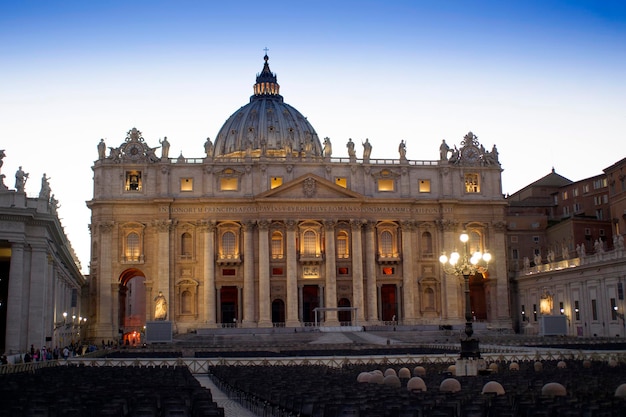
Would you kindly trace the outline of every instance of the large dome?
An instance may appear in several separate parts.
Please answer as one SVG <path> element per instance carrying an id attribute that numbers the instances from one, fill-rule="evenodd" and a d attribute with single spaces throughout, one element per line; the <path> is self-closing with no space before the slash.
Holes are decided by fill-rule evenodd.
<path id="1" fill-rule="evenodd" d="M 271 157 L 321 157 L 323 149 L 317 134 L 314 129 L 304 116 L 297 110 L 283 101 L 283 97 L 279 93 L 279 85 L 275 74 L 270 71 L 267 54 L 263 57 L 265 62 L 262 72 L 257 75 L 254 87 L 254 95 L 250 97 L 250 102 L 231 115 L 221 128 L 215 140 L 214 157 L 258 157 L 262 156 Z"/>

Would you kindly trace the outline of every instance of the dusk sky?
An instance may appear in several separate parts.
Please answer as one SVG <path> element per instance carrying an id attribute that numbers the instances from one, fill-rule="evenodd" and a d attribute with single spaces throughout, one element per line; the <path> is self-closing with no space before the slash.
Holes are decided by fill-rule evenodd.
<path id="1" fill-rule="evenodd" d="M 249 101 L 256 74 L 262 70 L 265 46 L 285 100 L 308 118 L 320 138 L 329 137 L 333 144 L 333 156 L 347 156 L 345 144 L 350 137 L 358 144 L 368 138 L 373 145 L 372 158 L 397 158 L 397 143 L 406 140 L 408 160 L 436 160 L 441 139 L 456 146 L 470 130 L 487 149 L 498 146 L 503 172 L 503 194 L 512 193 L 552 171 L 574 181 L 601 174 L 602 170 L 626 156 L 622 134 L 626 133 L 626 1 L 444 1 L 256 1 L 218 2 L 185 0 L 173 1 L 21 1 L 0 4 L 0 148 L 7 152 L 2 169 L 7 187 L 14 189 L 14 174 L 20 164 L 31 177 L 25 188 L 28 196 L 37 197 L 43 172 L 50 178 L 51 191 L 60 202 L 59 215 L 84 271 L 88 273 L 90 212 L 84 203 L 93 197 L 92 166 L 97 157 L 97 143 L 103 138 L 108 146 L 120 146 L 130 128 L 137 127 L 152 148 L 166 135 L 171 145 L 170 156 L 202 157 L 205 138 L 213 139 L 229 116 Z"/>

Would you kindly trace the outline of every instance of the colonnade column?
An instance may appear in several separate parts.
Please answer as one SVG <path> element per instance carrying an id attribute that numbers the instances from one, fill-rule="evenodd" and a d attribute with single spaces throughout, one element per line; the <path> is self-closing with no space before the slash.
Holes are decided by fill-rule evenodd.
<path id="1" fill-rule="evenodd" d="M 416 323 L 415 289 L 417 280 L 414 272 L 413 263 L 413 249 L 412 240 L 415 227 L 413 221 L 404 221 L 401 223 L 402 229 L 402 258 L 403 280 L 403 289 L 402 293 L 403 299 L 403 310 L 404 314 L 402 318 L 403 323 L 411 325 Z"/>
<path id="2" fill-rule="evenodd" d="M 495 264 L 490 266 L 489 271 L 490 281 L 496 281 L 491 283 L 492 289 L 495 284 L 495 291 L 491 290 L 490 320 L 496 322 L 503 327 L 512 327 L 510 310 L 509 297 L 508 276 L 506 266 L 506 251 L 505 247 L 506 235 L 506 226 L 504 222 L 496 222 L 489 230 L 490 239 L 487 248 L 491 253 Z"/>
<path id="3" fill-rule="evenodd" d="M 326 274 L 325 285 L 326 289 L 325 294 L 325 307 L 330 308 L 337 308 L 336 275 L 336 261 L 335 238 L 335 221 L 329 220 L 324 222 L 325 230 L 325 253 L 326 257 L 325 262 L 325 276 Z M 337 311 L 328 310 L 326 316 L 325 324 L 332 326 L 339 325 L 337 315 Z"/>
<path id="4" fill-rule="evenodd" d="M 11 243 L 11 255 L 8 288 L 8 300 L 10 300 L 7 304 L 6 331 L 6 337 L 5 348 L 6 352 L 12 354 L 21 352 L 27 345 L 28 341 L 22 327 L 22 306 L 24 302 L 23 293 L 23 281 L 24 243 Z"/>
<path id="5" fill-rule="evenodd" d="M 455 275 L 446 274 L 440 266 L 443 286 L 442 296 L 446 295 L 442 300 L 442 304 L 443 316 L 452 321 L 464 320 L 464 316 L 462 284 L 458 277 Z M 449 257 L 451 251 L 458 247 L 458 235 L 457 230 L 458 222 L 451 220 L 440 220 L 439 224 L 441 231 L 441 241 L 440 252 L 445 251 Z"/>
<path id="6" fill-rule="evenodd" d="M 271 314 L 271 300 L 270 287 L 269 264 L 270 253 L 269 248 L 269 226 L 270 222 L 266 220 L 261 220 L 256 224 L 258 225 L 259 243 L 259 299 L 258 303 L 259 307 L 259 316 L 258 327 L 272 327 Z"/>
<path id="7" fill-rule="evenodd" d="M 377 324 L 380 321 L 379 316 L 377 284 L 376 277 L 377 277 L 376 270 L 375 227 L 375 222 L 369 221 L 364 224 L 365 232 L 365 253 L 366 255 L 365 276 L 367 288 L 367 321 L 369 325 Z"/>
<path id="8" fill-rule="evenodd" d="M 203 294 L 204 298 L 204 321 L 208 326 L 212 328 L 216 326 L 216 299 L 215 276 L 215 234 L 216 226 L 215 222 L 207 222 L 202 224 L 202 231 L 204 235 L 203 272 L 204 282 Z"/>
<path id="9" fill-rule="evenodd" d="M 293 220 L 288 220 L 285 222 L 286 226 L 286 244 L 287 266 L 286 288 L 287 292 L 287 308 L 286 327 L 295 327 L 300 325 L 298 318 L 298 286 L 296 250 L 296 234 L 297 222 Z"/>
<path id="10" fill-rule="evenodd" d="M 363 223 L 360 219 L 351 221 L 352 237 L 352 245 L 351 249 L 352 255 L 352 277 L 353 281 L 352 285 L 353 297 L 353 307 L 357 308 L 356 313 L 356 319 L 358 323 L 363 323 L 365 319 L 364 305 L 363 300 L 364 296 L 363 279 L 363 268 L 362 227 Z"/>
<path id="11" fill-rule="evenodd" d="M 255 324 L 255 319 L 254 315 L 255 311 L 255 287 L 254 282 L 255 272 L 254 265 L 254 243 L 253 239 L 255 222 L 251 221 L 246 221 L 243 228 L 244 234 L 244 275 L 243 296 L 241 301 L 243 304 L 243 316 L 242 325 L 245 327 L 253 327 Z"/>
<path id="12" fill-rule="evenodd" d="M 100 255 L 98 259 L 99 270 L 96 277 L 98 285 L 97 293 L 97 307 L 96 318 L 97 322 L 95 332 L 96 336 L 96 340 L 102 339 L 114 341 L 118 340 L 117 325 L 114 326 L 113 318 L 114 310 L 112 302 L 111 283 L 116 281 L 116 277 L 112 277 L 112 258 L 113 234 L 114 222 L 104 222 L 98 226 Z M 119 310 L 116 306 L 115 311 Z"/>
<path id="13" fill-rule="evenodd" d="M 170 253 L 169 248 L 170 230 L 173 222 L 169 219 L 165 219 L 163 220 L 155 220 L 153 224 L 157 230 L 157 241 L 158 247 L 157 251 L 158 255 L 157 264 L 156 294 L 151 294 L 148 298 L 151 303 L 158 293 L 158 292 L 162 292 L 167 302 L 167 321 L 174 321 L 171 313 L 172 311 L 172 302 L 169 291 L 170 287 Z M 152 308 L 152 314 L 154 314 L 154 308 Z"/>

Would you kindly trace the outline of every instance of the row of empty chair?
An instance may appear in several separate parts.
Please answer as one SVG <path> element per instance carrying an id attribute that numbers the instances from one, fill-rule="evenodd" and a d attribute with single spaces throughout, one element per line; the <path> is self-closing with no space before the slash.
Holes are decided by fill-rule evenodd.
<path id="1" fill-rule="evenodd" d="M 32 373 L 22 373 L 0 376 L 0 417 L 181 417 L 224 417 L 224 410 L 213 401 L 211 392 L 201 386 L 186 367 L 96 367 L 68 365 L 39 369 Z"/>
<path id="2" fill-rule="evenodd" d="M 257 414 L 263 416 L 343 417 L 532 417 L 611 417 L 626 416 L 626 399 L 615 396 L 617 387 L 626 382 L 626 373 L 623 366 L 615 366 L 602 362 L 593 362 L 584 366 L 582 362 L 568 361 L 565 367 L 554 361 L 544 361 L 539 369 L 531 361 L 518 363 L 518 370 L 510 370 L 507 364 L 501 363 L 487 375 L 455 377 L 443 363 L 422 365 L 426 372 L 419 377 L 424 381 L 425 390 L 410 390 L 406 388 L 410 379 L 405 374 L 398 385 L 357 382 L 360 373 L 374 371 L 370 366 L 350 366 L 339 369 L 320 366 L 265 366 L 243 367 L 216 366 L 209 370 L 216 385 Z M 454 392 L 442 389 L 442 381 L 453 378 L 459 382 L 460 389 Z M 552 382 L 564 387 L 565 393 L 555 394 L 545 390 L 545 386 Z M 483 392 L 485 385 L 493 381 L 502 386 L 504 392 Z M 381 364 L 378 371 L 385 372 L 390 368 Z"/>

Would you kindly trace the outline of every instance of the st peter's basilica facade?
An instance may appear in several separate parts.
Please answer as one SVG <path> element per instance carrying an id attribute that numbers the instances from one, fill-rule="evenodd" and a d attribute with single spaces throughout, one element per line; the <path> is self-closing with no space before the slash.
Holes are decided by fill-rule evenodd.
<path id="1" fill-rule="evenodd" d="M 94 164 L 94 197 L 90 200 L 92 248 L 89 283 L 90 338 L 116 341 L 119 330 L 128 335 L 153 321 L 171 322 L 174 332 L 183 333 L 218 327 L 374 326 L 391 323 L 402 325 L 453 325 L 465 322 L 464 285 L 462 277 L 446 274 L 439 264 L 439 254 L 456 249 L 459 234 L 465 230 L 470 236 L 470 250 L 490 250 L 493 260 L 487 272 L 470 277 L 471 310 L 475 319 L 495 327 L 510 328 L 509 296 L 505 258 L 505 201 L 501 189 L 501 170 L 496 147 L 486 150 L 473 133 L 461 134 L 458 145 L 401 141 L 396 159 L 376 159 L 368 140 L 341 145 L 343 156 L 335 156 L 330 139 L 320 140 L 312 125 L 294 108 L 284 102 L 266 56 L 263 71 L 258 74 L 250 102 L 231 114 L 213 141 L 206 139 L 203 155 L 197 158 L 170 157 L 167 138 L 150 146 L 139 130 L 132 128 L 119 146 L 107 149 L 103 140 L 99 145 L 99 158 Z M 439 161 L 410 160 L 406 150 L 441 146 Z"/>

